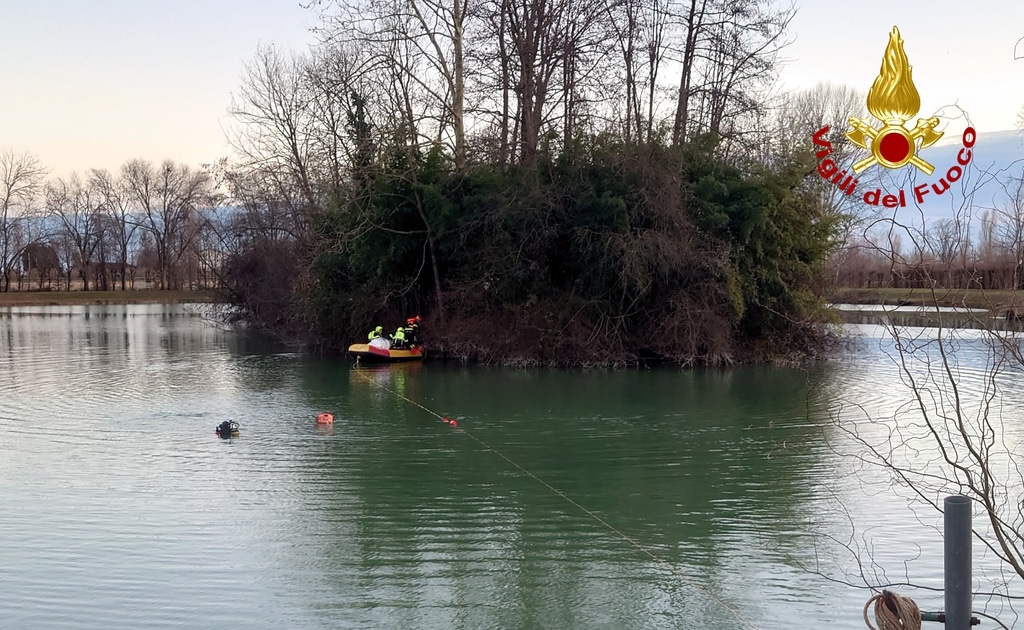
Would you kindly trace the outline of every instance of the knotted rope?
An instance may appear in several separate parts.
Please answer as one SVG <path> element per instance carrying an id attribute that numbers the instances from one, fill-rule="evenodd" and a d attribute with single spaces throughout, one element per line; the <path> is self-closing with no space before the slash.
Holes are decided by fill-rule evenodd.
<path id="1" fill-rule="evenodd" d="M 888 591 L 884 591 L 880 594 L 876 595 L 866 602 L 863 613 L 865 622 L 871 630 L 921 630 L 921 614 L 918 605 L 908 597 L 903 597 Z M 873 626 L 868 617 L 868 610 L 874 602 L 875 620 L 879 627 Z"/>

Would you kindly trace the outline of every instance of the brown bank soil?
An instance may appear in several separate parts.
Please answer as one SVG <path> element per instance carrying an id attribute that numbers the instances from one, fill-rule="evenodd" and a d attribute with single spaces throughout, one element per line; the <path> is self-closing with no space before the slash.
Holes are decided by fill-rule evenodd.
<path id="1" fill-rule="evenodd" d="M 138 290 L 112 291 L 18 291 L 0 292 L 0 307 L 18 306 L 63 305 L 125 304 L 188 303 L 209 303 L 218 301 L 214 290 L 170 290 L 136 289 Z"/>
<path id="2" fill-rule="evenodd" d="M 999 313 L 1009 310 L 1024 311 L 1024 291 L 968 289 L 933 289 L 869 288 L 846 288 L 837 290 L 830 300 L 833 304 L 871 304 L 962 307 L 990 310 Z"/>

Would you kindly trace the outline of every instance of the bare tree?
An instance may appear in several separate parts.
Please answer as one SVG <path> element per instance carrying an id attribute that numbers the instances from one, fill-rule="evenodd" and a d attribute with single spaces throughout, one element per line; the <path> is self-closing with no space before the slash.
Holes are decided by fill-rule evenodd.
<path id="1" fill-rule="evenodd" d="M 58 259 L 58 266 L 64 275 L 65 289 L 70 291 L 73 283 L 73 275 L 76 262 L 77 250 L 75 245 L 70 235 L 65 231 L 61 230 L 56 234 L 50 237 L 48 241 L 49 246 L 52 247 Z M 58 288 L 60 288 L 60 281 L 58 277 Z"/>
<path id="2" fill-rule="evenodd" d="M 302 202 L 272 168 L 265 168 L 225 170 L 219 176 L 231 199 L 237 206 L 235 212 L 218 215 L 218 220 L 213 222 L 218 232 L 224 231 L 224 242 L 239 240 L 275 242 L 288 239 L 299 240 L 305 238 L 309 222 L 307 213 L 302 210 Z"/>
<path id="3" fill-rule="evenodd" d="M 640 136 L 641 122 L 640 118 L 639 73 L 639 49 L 641 45 L 640 38 L 641 0 L 624 0 L 623 2 L 611 4 L 607 7 L 622 59 L 625 82 L 624 108 L 625 116 L 623 131 L 627 143 Z"/>
<path id="4" fill-rule="evenodd" d="M 811 144 L 811 139 L 827 127 L 828 131 L 820 136 L 821 140 L 828 143 L 829 153 L 824 159 L 830 159 L 835 164 L 848 164 L 859 149 L 845 137 L 848 117 L 862 115 L 866 110 L 866 95 L 848 86 L 828 83 L 819 83 L 812 88 L 785 95 L 776 105 L 773 128 L 764 159 L 771 160 L 781 159 L 793 160 L 811 150 L 821 149 Z M 855 230 L 864 218 L 857 199 L 851 197 L 827 180 L 820 177 L 808 177 L 803 184 L 814 190 L 824 215 L 838 221 L 840 228 L 839 242 L 844 243 L 852 242 Z"/>
<path id="5" fill-rule="evenodd" d="M 369 87 L 363 67 L 363 56 L 355 42 L 340 42 L 323 45 L 314 50 L 306 67 L 305 78 L 310 95 L 309 107 L 312 143 L 309 166 L 319 190 L 342 194 L 348 190 L 353 179 L 364 183 L 374 156 L 374 148 L 377 142 L 370 134 L 372 126 L 366 100 L 375 91 Z M 354 123 L 357 118 L 362 124 Z"/>
<path id="6" fill-rule="evenodd" d="M 624 0 L 608 5 L 607 9 L 611 25 L 622 59 L 625 92 L 623 96 L 625 116 L 623 128 L 625 140 L 651 141 L 653 137 L 656 95 L 658 91 L 658 76 L 667 53 L 666 36 L 669 15 L 666 0 Z"/>
<path id="7" fill-rule="evenodd" d="M 940 262 L 947 265 L 954 263 L 960 256 L 964 240 L 965 226 L 954 219 L 941 219 L 932 223 L 926 235 L 929 252 Z"/>
<path id="8" fill-rule="evenodd" d="M 83 284 L 83 290 L 89 291 L 89 273 L 93 260 L 93 256 L 99 243 L 99 220 L 102 209 L 101 195 L 96 191 L 87 185 L 83 185 L 77 174 L 72 174 L 68 180 L 59 179 L 49 184 L 46 189 L 46 205 L 48 214 L 59 221 L 63 232 L 73 247 Z"/>
<path id="9" fill-rule="evenodd" d="M 830 130 L 822 137 L 832 145 L 828 157 L 838 164 L 847 163 L 860 149 L 845 138 L 849 116 L 866 116 L 866 94 L 847 85 L 822 82 L 811 88 L 787 94 L 777 101 L 775 108 L 776 115 L 771 139 L 775 153 L 792 154 L 809 148 L 811 137 L 817 132 L 827 126 Z"/>
<path id="10" fill-rule="evenodd" d="M 691 0 L 670 6 L 683 48 L 679 51 L 680 75 L 672 137 L 674 144 L 681 144 L 694 132 L 735 137 L 743 133 L 743 122 L 750 122 L 750 115 L 758 112 L 764 103 L 764 90 L 772 81 L 777 68 L 777 55 L 786 43 L 783 36 L 795 13 L 795 7 L 779 10 L 770 2 L 737 0 Z"/>
<path id="11" fill-rule="evenodd" d="M 130 252 L 141 218 L 137 214 L 137 206 L 133 203 L 131 190 L 125 178 L 116 178 L 106 170 L 93 170 L 90 177 L 90 187 L 94 189 L 101 198 L 103 211 L 110 220 L 108 224 L 108 233 L 114 247 L 121 284 L 121 290 L 126 290 Z"/>
<path id="12" fill-rule="evenodd" d="M 704 29 L 705 21 L 709 19 L 708 13 L 710 0 L 690 0 L 689 6 L 685 8 L 683 47 L 681 62 L 680 82 L 678 91 L 672 138 L 674 144 L 681 144 L 685 138 L 690 116 L 690 108 L 692 93 L 691 85 L 693 81 L 697 59 L 698 44 Z"/>
<path id="13" fill-rule="evenodd" d="M 1000 230 L 1001 218 L 994 210 L 989 209 L 980 211 L 979 218 L 980 224 L 978 246 L 975 257 L 980 260 L 991 260 L 995 258 L 998 246 L 998 234 Z"/>
<path id="14" fill-rule="evenodd" d="M 388 81 L 397 81 L 403 85 L 400 92 L 411 95 L 409 100 L 391 100 L 390 113 L 407 124 L 405 140 L 415 145 L 425 142 L 443 144 L 450 149 L 455 169 L 464 168 L 467 159 L 466 98 L 466 35 L 470 6 L 467 0 L 333 0 L 322 14 L 324 26 L 321 32 L 326 42 L 332 46 L 357 44 L 360 48 L 360 74 L 381 74 Z"/>
<path id="15" fill-rule="evenodd" d="M 668 22 L 668 14 L 666 8 L 667 0 L 652 0 L 647 10 L 646 19 L 644 20 L 645 34 L 644 49 L 646 53 L 647 71 L 646 89 L 647 93 L 647 106 L 646 137 L 648 142 L 653 141 L 656 96 L 658 89 L 658 79 L 663 61 L 667 53 L 666 43 Z"/>
<path id="16" fill-rule="evenodd" d="M 46 172 L 35 157 L 27 154 L 16 154 L 12 152 L 0 152 L 0 271 L 3 275 L 2 283 L 3 291 L 10 291 L 10 276 L 24 249 L 33 242 L 26 237 L 26 219 L 34 209 L 37 198 L 41 191 Z"/>
<path id="17" fill-rule="evenodd" d="M 551 109 L 561 109 L 563 113 L 563 142 L 567 149 L 571 139 L 575 105 L 582 78 L 593 68 L 598 18 L 604 16 L 603 5 L 596 2 L 572 2 L 568 0 L 526 0 L 519 3 L 506 2 L 501 5 L 508 34 L 511 59 L 509 80 L 517 101 L 516 126 L 518 130 L 520 162 L 531 165 L 537 159 L 541 135 Z"/>
<path id="18" fill-rule="evenodd" d="M 140 211 L 142 228 L 151 234 L 156 254 L 160 286 L 165 289 L 171 289 L 176 283 L 175 266 L 181 259 L 200 229 L 201 223 L 197 218 L 198 208 L 213 204 L 211 181 L 207 173 L 167 160 L 157 167 L 143 160 L 132 160 L 123 167 L 122 174 Z"/>
<path id="19" fill-rule="evenodd" d="M 96 228 L 97 244 L 94 257 L 95 263 L 94 287 L 98 290 L 105 291 L 110 290 L 111 286 L 116 287 L 118 265 L 119 259 L 117 255 L 118 247 L 115 240 L 115 236 L 118 230 L 114 227 L 114 221 L 111 217 L 102 207 L 101 200 L 101 209 L 96 218 Z"/>
<path id="20" fill-rule="evenodd" d="M 445 96 L 440 99 L 441 106 L 450 116 L 454 141 L 453 150 L 455 169 L 463 169 L 466 163 L 465 84 L 464 37 L 467 13 L 467 0 L 450 0 L 443 2 L 436 0 L 407 0 L 403 3 L 408 7 L 423 37 L 429 45 L 429 52 L 416 36 L 412 38 L 423 56 L 443 80 L 445 85 Z"/>
<path id="21" fill-rule="evenodd" d="M 994 211 L 999 218 L 996 237 L 1004 257 L 1013 268 L 1014 272 L 1013 289 L 1024 288 L 1024 281 L 1021 277 L 1021 272 L 1024 267 L 1024 176 L 1016 176 L 1002 183 L 1005 199 L 1004 203 Z"/>
<path id="22" fill-rule="evenodd" d="M 310 208 L 319 207 L 320 191 L 314 176 L 316 126 L 307 82 L 308 72 L 307 59 L 298 55 L 285 55 L 272 46 L 264 46 L 259 49 L 255 58 L 246 68 L 241 88 L 233 97 L 230 112 L 234 118 L 243 124 L 243 128 L 232 135 L 231 142 L 242 161 L 242 168 L 251 169 L 269 168 L 288 179 L 281 184 L 299 191 L 304 204 Z"/>
<path id="23" fill-rule="evenodd" d="M 568 3 L 562 10 L 563 53 L 561 68 L 561 88 L 554 105 L 556 110 L 560 107 L 562 116 L 562 153 L 571 157 L 574 150 L 574 139 L 588 130 L 586 111 L 591 102 L 603 98 L 605 78 L 603 66 L 612 55 L 612 48 L 608 44 L 610 32 L 607 23 L 607 14 L 601 10 L 605 4 L 602 0 L 578 0 Z"/>
<path id="24" fill-rule="evenodd" d="M 479 0 L 467 6 L 469 13 L 465 33 L 472 44 L 464 47 L 464 59 L 472 71 L 467 72 L 467 99 L 476 118 L 482 122 L 478 126 L 475 136 L 477 152 L 499 164 L 503 168 L 510 164 L 515 157 L 515 139 L 518 133 L 515 116 L 513 73 L 514 67 L 509 36 L 509 22 L 508 17 L 512 0 Z"/>

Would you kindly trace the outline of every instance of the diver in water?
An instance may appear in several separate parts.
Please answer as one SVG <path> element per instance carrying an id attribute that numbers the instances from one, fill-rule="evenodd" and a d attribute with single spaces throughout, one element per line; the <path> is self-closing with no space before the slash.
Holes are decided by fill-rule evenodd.
<path id="1" fill-rule="evenodd" d="M 239 424 L 234 421 L 223 421 L 215 430 L 217 436 L 223 439 L 227 439 L 233 437 L 238 437 L 239 433 Z"/>

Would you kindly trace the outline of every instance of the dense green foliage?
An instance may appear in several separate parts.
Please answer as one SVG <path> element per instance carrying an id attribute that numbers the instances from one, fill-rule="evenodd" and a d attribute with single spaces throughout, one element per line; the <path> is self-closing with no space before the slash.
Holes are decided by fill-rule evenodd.
<path id="1" fill-rule="evenodd" d="M 372 325 L 396 326 L 404 315 L 420 311 L 428 318 L 423 333 L 433 351 L 490 361 L 563 364 L 629 363 L 658 358 L 684 363 L 758 360 L 815 354 L 827 339 L 817 288 L 834 229 L 803 188 L 807 165 L 791 164 L 742 170 L 715 157 L 713 142 L 695 142 L 685 152 L 655 144 L 638 146 L 597 140 L 568 157 L 503 169 L 484 164 L 452 173 L 439 151 L 391 156 L 355 193 L 337 199 L 316 218 L 310 251 L 311 285 L 302 296 L 306 316 L 315 320 L 321 341 L 338 350 L 359 339 Z"/>

